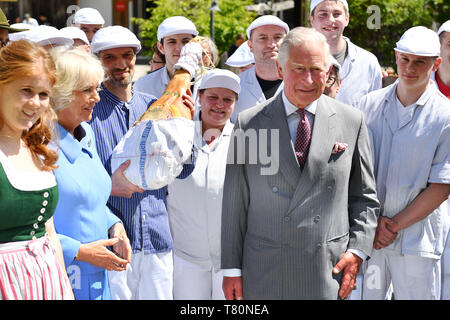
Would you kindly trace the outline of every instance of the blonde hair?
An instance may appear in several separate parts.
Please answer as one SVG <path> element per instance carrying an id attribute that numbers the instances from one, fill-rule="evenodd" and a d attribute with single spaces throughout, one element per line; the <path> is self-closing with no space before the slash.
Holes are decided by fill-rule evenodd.
<path id="1" fill-rule="evenodd" d="M 57 75 L 55 65 L 49 53 L 41 47 L 33 43 L 26 40 L 20 40 L 11 42 L 0 50 L 0 86 L 15 81 L 20 78 L 35 76 L 46 76 L 53 87 L 57 79 Z M 49 171 L 55 169 L 58 155 L 55 151 L 47 147 L 52 138 L 52 123 L 55 118 L 55 114 L 50 106 L 45 111 L 29 130 L 25 130 L 22 134 L 22 139 L 30 149 L 33 155 L 39 156 L 41 170 Z M 0 125 L 3 125 L 4 119 L 0 119 Z"/>
<path id="2" fill-rule="evenodd" d="M 51 103 L 55 111 L 61 110 L 69 105 L 74 100 L 74 91 L 87 89 L 87 84 L 94 80 L 101 82 L 104 77 L 104 70 L 98 58 L 92 54 L 73 48 L 57 47 L 49 51 L 55 62 L 58 75 L 58 81 L 53 87 L 50 96 Z"/>

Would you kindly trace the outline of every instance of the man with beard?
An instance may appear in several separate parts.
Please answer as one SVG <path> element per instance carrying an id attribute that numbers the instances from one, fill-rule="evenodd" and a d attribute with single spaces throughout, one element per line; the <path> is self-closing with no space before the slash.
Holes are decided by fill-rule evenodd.
<path id="1" fill-rule="evenodd" d="M 124 162 L 118 169 L 123 173 L 113 177 L 111 196 L 108 201 L 108 208 L 122 220 L 130 240 L 133 251 L 131 261 L 125 272 L 119 273 L 112 272 L 108 274 L 109 278 L 112 299 L 172 299 L 172 275 L 173 271 L 172 254 L 173 243 L 170 233 L 166 204 L 166 187 L 156 190 L 146 191 L 130 183 L 125 177 L 123 172 L 129 165 L 129 159 Z M 152 96 L 132 90 L 132 81 L 137 54 L 141 48 L 140 42 L 132 32 L 121 26 L 111 26 L 99 30 L 95 35 L 91 44 L 92 52 L 98 56 L 105 70 L 105 79 L 101 85 L 99 94 L 100 100 L 96 105 L 90 122 L 96 138 L 97 148 L 100 158 L 108 173 L 112 176 L 111 167 L 111 155 L 115 147 L 130 128 L 156 99 Z M 185 172 L 191 169 L 189 165 L 188 170 L 184 170 L 179 177 L 185 177 Z"/>
<path id="2" fill-rule="evenodd" d="M 277 17 L 270 15 L 265 15 L 254 20 L 247 29 L 248 44 L 255 60 L 255 65 L 246 71 L 239 74 L 242 89 L 236 102 L 234 111 L 231 117 L 231 121 L 235 122 L 239 113 L 244 110 L 262 103 L 271 98 L 278 93 L 282 81 L 279 77 L 276 63 L 279 46 L 286 35 L 289 31 L 289 26 Z"/>

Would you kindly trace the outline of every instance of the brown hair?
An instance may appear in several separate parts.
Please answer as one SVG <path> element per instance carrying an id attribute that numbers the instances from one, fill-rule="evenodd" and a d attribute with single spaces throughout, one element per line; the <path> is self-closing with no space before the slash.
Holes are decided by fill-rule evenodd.
<path id="1" fill-rule="evenodd" d="M 0 50 L 0 86 L 14 81 L 19 77 L 42 76 L 42 70 L 44 70 L 44 74 L 48 77 L 52 86 L 54 85 L 57 79 L 56 67 L 51 57 L 47 51 L 41 47 L 31 42 L 24 40 L 11 42 Z M 30 129 L 22 133 L 22 138 L 33 154 L 40 159 L 41 170 L 49 171 L 56 168 L 55 164 L 58 156 L 56 152 L 48 147 L 52 137 L 53 122 L 56 117 L 54 112 L 50 105 L 46 110 Z M 0 126 L 4 120 L 0 119 Z"/>

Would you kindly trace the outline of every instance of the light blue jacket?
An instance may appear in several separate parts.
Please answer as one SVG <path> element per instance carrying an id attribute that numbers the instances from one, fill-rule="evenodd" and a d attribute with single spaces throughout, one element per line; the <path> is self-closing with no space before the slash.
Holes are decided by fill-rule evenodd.
<path id="1" fill-rule="evenodd" d="M 87 123 L 82 123 L 76 130 L 84 132 L 85 136 L 79 141 L 58 124 L 56 124 L 58 134 L 57 141 L 57 148 L 59 157 L 57 162 L 58 168 L 54 171 L 59 189 L 59 201 L 54 216 L 54 225 L 60 239 L 63 251 L 66 269 L 75 264 L 81 268 L 81 275 L 102 272 L 106 270 L 85 262 L 74 260 L 81 244 L 88 243 L 102 239 L 108 239 L 108 229 L 121 220 L 109 210 L 106 204 L 111 192 L 111 179 L 102 164 L 97 153 L 95 139 L 92 129 Z"/>

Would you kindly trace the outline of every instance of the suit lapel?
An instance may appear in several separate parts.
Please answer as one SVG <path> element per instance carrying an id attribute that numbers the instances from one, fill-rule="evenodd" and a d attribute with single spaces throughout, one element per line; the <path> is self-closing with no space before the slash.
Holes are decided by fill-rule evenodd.
<path id="1" fill-rule="evenodd" d="M 327 102 L 327 98 L 322 95 L 319 99 L 314 120 L 313 130 L 311 140 L 310 148 L 307 160 L 304 168 L 301 174 L 288 211 L 288 214 L 297 207 L 302 204 L 303 201 L 308 200 L 304 196 L 307 192 L 320 177 L 321 173 L 323 173 L 328 162 L 334 143 L 336 142 L 333 127 L 334 127 L 333 116 L 336 114 L 331 105 Z"/>
<path id="2" fill-rule="evenodd" d="M 279 170 L 288 183 L 294 188 L 296 187 L 301 171 L 300 173 L 299 165 L 295 156 L 294 149 L 292 144 L 285 112 L 284 105 L 282 99 L 282 95 L 280 92 L 274 99 L 265 109 L 263 113 L 265 114 L 267 123 L 262 123 L 262 128 L 270 128 L 279 130 L 279 153 L 278 157 L 279 165 Z"/>

